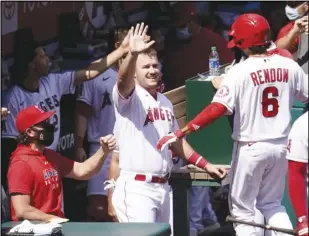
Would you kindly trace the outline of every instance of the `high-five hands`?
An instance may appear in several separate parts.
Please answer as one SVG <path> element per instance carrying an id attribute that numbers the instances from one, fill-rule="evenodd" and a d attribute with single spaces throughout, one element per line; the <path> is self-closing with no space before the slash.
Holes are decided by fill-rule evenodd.
<path id="1" fill-rule="evenodd" d="M 108 135 L 100 138 L 100 143 L 103 150 L 106 154 L 112 151 L 116 148 L 116 140 L 114 136 L 112 135 Z"/>
<path id="2" fill-rule="evenodd" d="M 149 42 L 150 39 L 148 35 L 148 38 L 146 34 L 148 29 L 148 28 L 147 24 L 146 27 L 143 22 L 140 24 L 137 24 L 134 29 L 132 26 L 129 32 L 129 42 L 130 52 L 132 55 L 141 53 L 142 52 L 150 48 L 155 42 L 154 40 L 153 40 Z"/>
<path id="3" fill-rule="evenodd" d="M 174 133 L 171 133 L 161 138 L 160 139 L 157 144 L 157 149 L 161 151 L 163 151 L 165 147 L 171 144 L 184 137 L 186 135 L 180 130 L 179 130 Z"/>
<path id="4" fill-rule="evenodd" d="M 221 167 L 217 167 L 210 163 L 208 163 L 204 169 L 212 178 L 217 179 L 221 179 L 225 178 L 227 174 L 227 170 L 226 169 Z"/>

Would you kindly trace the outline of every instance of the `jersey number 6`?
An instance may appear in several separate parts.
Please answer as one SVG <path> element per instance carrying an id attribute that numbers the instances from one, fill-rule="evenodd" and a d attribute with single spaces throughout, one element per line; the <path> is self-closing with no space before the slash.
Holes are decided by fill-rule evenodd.
<path id="1" fill-rule="evenodd" d="M 278 113 L 278 107 L 279 109 L 278 101 L 276 97 L 278 97 L 278 90 L 275 86 L 271 86 L 264 89 L 262 95 L 262 110 L 263 116 L 268 118 L 271 117 L 275 117 Z M 270 98 L 269 96 L 270 94 Z"/>

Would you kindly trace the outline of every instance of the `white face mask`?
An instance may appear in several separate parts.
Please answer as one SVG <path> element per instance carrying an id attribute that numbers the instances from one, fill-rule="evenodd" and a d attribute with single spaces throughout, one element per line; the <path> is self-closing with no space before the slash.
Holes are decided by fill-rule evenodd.
<path id="1" fill-rule="evenodd" d="M 291 8 L 290 6 L 286 6 L 285 9 L 286 16 L 287 16 L 289 20 L 294 21 L 302 17 L 304 14 L 303 15 L 299 15 L 297 8 Z"/>
<path id="2" fill-rule="evenodd" d="M 191 38 L 192 35 L 193 34 L 188 31 L 188 27 L 184 27 L 186 28 L 177 28 L 176 31 L 176 36 L 181 40 L 186 40 L 190 38 Z"/>

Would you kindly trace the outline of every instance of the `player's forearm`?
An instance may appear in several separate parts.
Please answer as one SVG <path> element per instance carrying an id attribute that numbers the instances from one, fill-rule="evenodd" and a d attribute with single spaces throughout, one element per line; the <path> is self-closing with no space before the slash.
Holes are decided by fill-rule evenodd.
<path id="1" fill-rule="evenodd" d="M 219 103 L 214 102 L 210 104 L 197 115 L 194 119 L 187 123 L 185 127 L 178 131 L 179 134 L 176 136 L 183 136 L 190 133 L 194 132 L 210 124 L 225 114 L 227 109 L 225 106 Z M 180 134 L 182 133 L 183 135 Z"/>
<path id="2" fill-rule="evenodd" d="M 44 212 L 40 210 L 29 205 L 27 206 L 25 206 L 22 210 L 16 211 L 18 210 L 15 210 L 16 214 L 16 217 L 20 220 L 32 220 L 47 221 L 51 220 L 51 219 L 56 217 L 56 216 L 44 213 Z"/>
<path id="3" fill-rule="evenodd" d="M 119 154 L 115 152 L 113 152 L 111 159 L 109 170 L 109 180 L 113 179 L 115 181 L 117 180 L 120 174 L 119 161 Z M 111 204 L 112 194 L 113 189 L 111 188 L 112 189 L 108 189 L 108 200 Z"/>
<path id="4" fill-rule="evenodd" d="M 195 165 L 202 169 L 204 169 L 208 163 L 205 158 L 204 159 L 201 155 L 194 151 L 194 150 L 186 140 L 187 139 L 182 139 L 178 140 L 174 143 L 171 144 L 171 148 L 172 152 L 174 152 L 176 156 L 178 156 L 187 161 L 187 163 Z"/>
<path id="5" fill-rule="evenodd" d="M 278 48 L 282 48 L 287 50 L 291 49 L 291 48 L 293 44 L 293 43 L 297 37 L 298 35 L 298 33 L 292 29 L 292 30 L 289 31 L 287 35 L 281 38 L 276 41 L 276 45 Z"/>
<path id="6" fill-rule="evenodd" d="M 86 115 L 85 109 L 83 109 L 81 102 L 77 102 L 76 106 L 76 110 L 75 117 L 76 117 L 75 122 L 75 129 L 74 136 L 75 144 L 75 148 L 83 148 L 84 142 L 84 138 L 86 134 L 87 126 L 87 120 L 89 115 L 87 113 Z"/>
<path id="7" fill-rule="evenodd" d="M 309 214 L 307 213 L 306 198 L 306 179 L 305 181 L 306 173 L 306 163 L 301 163 L 293 161 L 289 161 L 288 178 L 288 186 L 289 194 L 291 201 L 293 207 L 297 218 Z"/>
<path id="8" fill-rule="evenodd" d="M 98 173 L 102 166 L 103 166 L 105 159 L 106 161 L 107 154 L 105 154 L 101 146 L 96 153 L 92 156 L 82 163 L 78 163 L 80 164 L 79 167 L 78 174 L 75 178 L 75 179 L 82 180 L 87 180 L 89 179 L 97 173 Z"/>
<path id="9" fill-rule="evenodd" d="M 74 75 L 74 84 L 76 85 L 80 84 L 85 81 L 93 79 L 102 73 L 114 64 L 125 55 L 126 51 L 119 47 L 105 57 L 97 60 L 93 62 L 86 68 L 82 70 L 76 71 Z"/>
<path id="10" fill-rule="evenodd" d="M 116 181 L 118 178 L 120 174 L 119 161 L 119 157 L 118 153 L 114 152 L 113 153 L 111 159 L 109 170 L 109 179 L 114 179 Z"/>
<path id="11" fill-rule="evenodd" d="M 123 62 L 122 63 L 119 69 L 117 84 L 119 93 L 124 97 L 126 98 L 130 96 L 133 90 L 134 90 L 135 84 L 134 78 L 135 72 L 136 63 L 138 55 L 136 54 L 133 55 L 129 52 L 127 56 Z"/>

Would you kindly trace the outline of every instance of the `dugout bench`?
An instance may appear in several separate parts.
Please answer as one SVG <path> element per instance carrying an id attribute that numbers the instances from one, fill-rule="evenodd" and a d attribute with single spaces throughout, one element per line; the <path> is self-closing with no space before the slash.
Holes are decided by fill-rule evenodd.
<path id="1" fill-rule="evenodd" d="M 231 137 L 232 130 L 230 117 L 225 116 L 219 119 L 209 126 L 197 132 L 188 135 L 188 141 L 193 148 L 207 159 L 211 163 L 229 167 L 232 159 L 233 141 Z M 185 86 L 170 91 L 165 94 L 171 101 L 174 106 L 174 110 L 175 116 L 181 128 L 185 125 L 185 123 L 191 120 L 211 102 L 215 92 L 215 88 L 210 81 L 207 81 L 209 72 L 201 73 L 204 77 L 203 79 L 198 75 L 185 81 Z M 191 185 L 196 186 L 220 186 L 220 184 L 209 177 L 205 172 L 189 169 L 182 169 L 184 170 L 174 171 L 171 176 L 170 183 L 173 189 L 174 233 L 175 236 L 189 235 L 189 188 Z M 294 227 L 295 227 L 296 218 L 291 204 L 289 198 L 288 191 L 286 185 L 285 193 L 283 199 L 283 204 L 285 207 Z M 291 111 L 293 123 L 300 115 L 304 113 L 305 105 L 295 101 Z M 228 64 L 221 66 L 220 71 L 222 74 L 225 68 Z"/>

